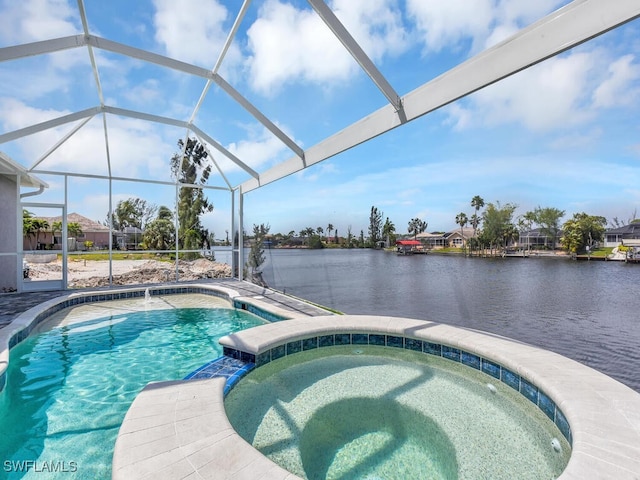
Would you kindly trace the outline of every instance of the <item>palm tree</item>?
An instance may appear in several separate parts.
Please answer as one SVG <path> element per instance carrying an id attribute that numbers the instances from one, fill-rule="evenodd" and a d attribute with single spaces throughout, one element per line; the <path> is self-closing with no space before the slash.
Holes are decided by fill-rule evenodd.
<path id="1" fill-rule="evenodd" d="M 47 231 L 50 227 L 48 221 L 41 219 L 33 219 L 33 223 L 35 230 L 36 243 L 38 246 L 39 242 L 39 238 L 40 232 Z"/>
<path id="2" fill-rule="evenodd" d="M 330 222 L 327 226 L 327 240 L 329 244 L 330 242 L 331 233 L 334 229 L 334 227 Z"/>
<path id="3" fill-rule="evenodd" d="M 77 240 L 77 237 L 83 234 L 80 224 L 76 222 L 69 222 L 67 225 L 67 234 Z"/>
<path id="4" fill-rule="evenodd" d="M 471 224 L 474 230 L 474 238 L 477 232 L 477 228 L 480 222 L 480 218 L 478 215 L 480 208 L 484 207 L 485 203 L 483 199 L 478 195 L 477 195 L 472 198 L 471 202 L 471 206 L 475 208 L 475 212 L 471 219 Z"/>
<path id="5" fill-rule="evenodd" d="M 56 232 L 60 232 L 61 236 L 62 234 L 62 221 L 56 221 L 51 224 L 52 237 L 52 241 L 54 244 L 57 243 L 55 235 L 56 235 Z"/>
<path id="6" fill-rule="evenodd" d="M 310 246 L 311 238 L 315 233 L 316 231 L 316 229 L 312 227 L 307 227 L 306 231 L 307 239 L 307 245 Z"/>
<path id="7" fill-rule="evenodd" d="M 175 228 L 173 222 L 169 219 L 158 216 L 158 217 L 147 225 L 143 234 L 143 242 L 147 249 L 156 250 L 167 250 L 174 246 L 175 234 Z"/>
<path id="8" fill-rule="evenodd" d="M 466 224 L 468 223 L 468 219 L 466 213 L 462 212 L 455 216 L 455 222 L 460 225 L 460 232 L 463 244 L 462 244 L 466 251 L 466 243 L 464 239 L 463 229 Z"/>
<path id="9" fill-rule="evenodd" d="M 390 243 L 390 237 L 396 232 L 395 225 L 389 220 L 388 216 L 382 229 L 382 234 L 383 238 L 386 238 L 386 246 L 389 247 Z"/>
<path id="10" fill-rule="evenodd" d="M 414 234 L 414 240 L 417 240 L 417 234 L 424 232 L 427 229 L 428 223 L 422 220 L 417 218 L 413 218 L 413 219 L 409 221 L 408 228 L 408 232 Z"/>
<path id="11" fill-rule="evenodd" d="M 33 250 L 33 246 L 32 244 L 31 237 L 36 235 L 36 227 L 34 223 L 35 218 L 33 217 L 33 213 L 23 208 L 23 236 L 29 239 L 29 245 L 31 250 Z"/>

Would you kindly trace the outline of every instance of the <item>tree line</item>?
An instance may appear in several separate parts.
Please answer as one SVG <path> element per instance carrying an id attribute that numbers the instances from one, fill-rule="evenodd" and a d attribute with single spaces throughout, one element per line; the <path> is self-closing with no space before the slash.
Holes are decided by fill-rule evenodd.
<path id="1" fill-rule="evenodd" d="M 40 234 L 46 232 L 50 231 L 52 235 L 52 242 L 56 243 L 56 233 L 62 234 L 62 221 L 56 221 L 51 224 L 45 219 L 38 218 L 30 211 L 23 209 L 23 236 L 28 239 L 31 251 L 39 246 Z M 83 234 L 81 226 L 76 222 L 69 222 L 67 225 L 67 232 L 68 236 L 75 238 Z M 45 248 L 51 248 L 49 245 Z M 35 245 L 32 241 L 35 240 Z"/>
<path id="2" fill-rule="evenodd" d="M 467 240 L 465 247 L 471 253 L 489 250 L 490 253 L 503 250 L 517 243 L 522 235 L 538 228 L 545 241 L 544 247 L 554 250 L 558 244 L 569 253 L 580 253 L 603 242 L 608 220 L 603 216 L 591 215 L 584 212 L 575 213 L 572 218 L 562 222 L 566 211 L 553 207 L 539 207 L 516 216 L 517 205 L 513 203 L 487 202 L 478 194 L 470 200 L 471 213 L 461 212 L 455 216 L 455 222 L 460 228 L 461 236 L 467 237 L 464 233 L 464 229 L 467 225 L 473 228 L 473 233 Z M 338 231 L 329 223 L 327 231 L 335 231 L 335 236 L 328 235 L 323 237 L 324 227 L 309 227 L 299 231 L 298 236 L 308 248 L 322 248 L 326 246 L 340 246 L 348 248 L 380 248 L 394 244 L 400 235 L 397 231 L 394 222 L 375 206 L 370 209 L 367 237 L 361 229 L 359 236 L 353 235 L 349 225 L 346 237 L 338 237 Z M 415 239 L 428 228 L 428 223 L 425 219 L 413 218 L 407 224 L 407 234 Z M 272 236 L 279 244 L 288 245 L 296 235 L 296 231 L 291 231 L 287 234 L 276 234 Z M 616 217 L 610 224 L 614 228 L 622 226 L 626 223 Z M 634 213 L 627 223 L 638 222 Z"/>
<path id="3" fill-rule="evenodd" d="M 469 240 L 469 246 L 470 250 L 487 248 L 491 251 L 499 249 L 504 249 L 518 241 L 520 236 L 538 228 L 545 240 L 545 247 L 548 239 L 551 249 L 555 250 L 558 243 L 566 250 L 571 253 L 579 253 L 603 241 L 607 223 L 606 217 L 590 215 L 584 212 L 576 213 L 562 225 L 561 220 L 565 215 L 565 211 L 554 207 L 538 207 L 515 218 L 514 215 L 518 205 L 511 203 L 503 205 L 498 201 L 494 203 L 487 203 L 484 211 L 479 215 L 479 210 L 485 206 L 485 201 L 479 196 L 473 196 L 470 205 L 475 209 L 470 221 L 464 212 L 457 214 L 455 218 L 456 224 L 460 225 L 461 231 L 468 222 L 473 226 L 473 236 Z"/>

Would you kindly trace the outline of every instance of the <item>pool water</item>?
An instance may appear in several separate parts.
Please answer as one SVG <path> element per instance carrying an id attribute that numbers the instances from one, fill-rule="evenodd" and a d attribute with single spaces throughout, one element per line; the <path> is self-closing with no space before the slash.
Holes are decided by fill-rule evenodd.
<path id="1" fill-rule="evenodd" d="M 225 407 L 231 423 L 242 437 L 275 462 L 300 477 L 311 479 L 402 479 L 413 478 L 436 479 L 553 479 L 560 475 L 568 462 L 570 447 L 556 426 L 527 400 L 508 386 L 480 372 L 442 358 L 388 347 L 371 347 L 338 346 L 312 350 L 287 356 L 254 370 L 241 380 L 225 399 Z M 554 438 L 561 445 L 560 453 L 553 449 Z"/>
<path id="2" fill-rule="evenodd" d="M 38 478 L 110 479 L 112 454 L 120 425 L 132 401 L 148 382 L 183 378 L 190 372 L 223 353 L 217 339 L 224 335 L 266 322 L 249 313 L 228 308 L 173 308 L 166 310 L 151 310 L 133 311 L 63 324 L 28 338 L 11 350 L 6 389 L 0 395 L 0 478 Z"/>

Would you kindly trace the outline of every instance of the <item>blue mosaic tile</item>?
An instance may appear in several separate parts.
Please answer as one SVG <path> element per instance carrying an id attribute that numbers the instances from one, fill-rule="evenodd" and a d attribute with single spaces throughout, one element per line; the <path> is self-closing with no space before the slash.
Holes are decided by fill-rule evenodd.
<path id="1" fill-rule="evenodd" d="M 223 347 L 223 355 L 227 357 L 236 358 L 240 358 L 241 352 L 238 350 L 228 347 L 224 346 L 226 347 Z"/>
<path id="2" fill-rule="evenodd" d="M 465 351 L 461 351 L 461 362 L 465 365 L 475 369 L 480 370 L 481 362 L 480 357 L 474 354 Z"/>
<path id="3" fill-rule="evenodd" d="M 370 334 L 369 337 L 369 343 L 370 345 L 383 346 L 385 345 L 385 335 L 377 334 Z"/>
<path id="4" fill-rule="evenodd" d="M 271 349 L 271 357 L 272 361 L 280 358 L 285 356 L 286 352 L 285 347 L 285 345 L 281 345 Z"/>
<path id="5" fill-rule="evenodd" d="M 420 340 L 409 338 L 405 338 L 405 344 L 404 348 L 410 350 L 420 352 L 424 351 L 423 350 L 423 342 Z"/>
<path id="6" fill-rule="evenodd" d="M 520 393 L 536 405 L 538 404 L 538 388 L 534 385 L 522 378 L 520 384 Z"/>
<path id="7" fill-rule="evenodd" d="M 302 347 L 303 351 L 318 348 L 318 337 L 314 337 L 302 340 Z"/>
<path id="8" fill-rule="evenodd" d="M 442 348 L 442 357 L 451 360 L 458 362 L 460 361 L 460 350 L 454 347 L 443 345 Z"/>
<path id="9" fill-rule="evenodd" d="M 257 366 L 261 366 L 271 362 L 271 353 L 269 349 L 268 351 L 264 352 L 263 352 L 257 356 L 256 361 Z"/>
<path id="10" fill-rule="evenodd" d="M 386 342 L 387 346 L 399 348 L 404 348 L 404 337 L 403 337 L 388 335 L 386 338 Z"/>
<path id="11" fill-rule="evenodd" d="M 332 346 L 335 344 L 334 336 L 332 335 L 324 335 L 318 337 L 318 343 L 319 347 L 323 347 Z"/>
<path id="12" fill-rule="evenodd" d="M 335 339 L 335 345 L 347 345 L 351 344 L 351 334 L 348 334 L 338 333 L 334 335 Z"/>
<path id="13" fill-rule="evenodd" d="M 235 368 L 241 368 L 245 363 L 240 358 L 240 356 L 236 357 L 230 357 L 224 356 L 220 357 L 213 362 L 214 363 L 221 366 Z"/>
<path id="14" fill-rule="evenodd" d="M 237 372 L 238 369 L 234 367 L 223 367 L 219 369 L 215 372 L 217 378 L 218 377 L 227 377 L 227 378 L 233 375 Z"/>
<path id="15" fill-rule="evenodd" d="M 423 351 L 426 353 L 434 355 L 441 356 L 442 354 L 442 345 L 440 344 L 428 342 L 425 341 L 423 345 Z"/>
<path id="16" fill-rule="evenodd" d="M 572 444 L 572 440 L 571 435 L 569 424 L 564 415 L 560 409 L 556 407 L 556 414 L 555 423 L 569 443 Z"/>
<path id="17" fill-rule="evenodd" d="M 366 345 L 369 343 L 368 334 L 357 333 L 353 333 L 352 336 L 351 343 L 355 345 Z"/>
<path id="18" fill-rule="evenodd" d="M 222 356 L 202 366 L 185 377 L 185 379 L 206 378 L 211 378 L 217 375 L 221 370 L 225 369 L 235 371 L 244 366 L 245 363 L 230 357 Z"/>
<path id="19" fill-rule="evenodd" d="M 497 379 L 500 379 L 501 373 L 501 367 L 497 364 L 486 359 L 482 359 L 482 371 L 487 374 Z"/>
<path id="20" fill-rule="evenodd" d="M 226 380 L 225 386 L 223 390 L 223 396 L 226 396 L 235 386 L 237 382 L 241 377 L 233 377 Z"/>
<path id="21" fill-rule="evenodd" d="M 503 367 L 502 368 L 502 379 L 501 377 L 502 382 L 508 385 L 517 391 L 520 391 L 520 376 Z"/>
<path id="22" fill-rule="evenodd" d="M 538 400 L 538 407 L 549 417 L 551 421 L 555 421 L 555 412 L 556 406 L 554 402 L 545 394 L 541 391 L 539 391 Z"/>
<path id="23" fill-rule="evenodd" d="M 302 350 L 302 342 L 300 340 L 296 341 L 290 342 L 286 344 L 286 354 L 289 355 L 303 351 Z"/>
<path id="24" fill-rule="evenodd" d="M 240 358 L 242 362 L 249 363 L 255 363 L 255 355 L 247 352 L 241 352 L 241 356 Z"/>

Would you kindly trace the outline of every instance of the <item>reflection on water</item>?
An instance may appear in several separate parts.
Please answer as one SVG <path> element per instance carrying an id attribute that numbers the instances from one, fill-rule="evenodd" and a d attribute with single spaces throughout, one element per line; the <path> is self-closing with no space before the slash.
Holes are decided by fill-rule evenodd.
<path id="1" fill-rule="evenodd" d="M 612 376 L 640 392 L 640 291 L 640 265 L 632 265 L 621 262 L 578 262 L 565 259 L 519 258 L 489 259 L 434 255 L 400 256 L 388 252 L 365 250 L 267 250 L 263 276 L 270 286 L 347 313 L 390 315 L 432 320 L 503 335 L 560 353 Z"/>

